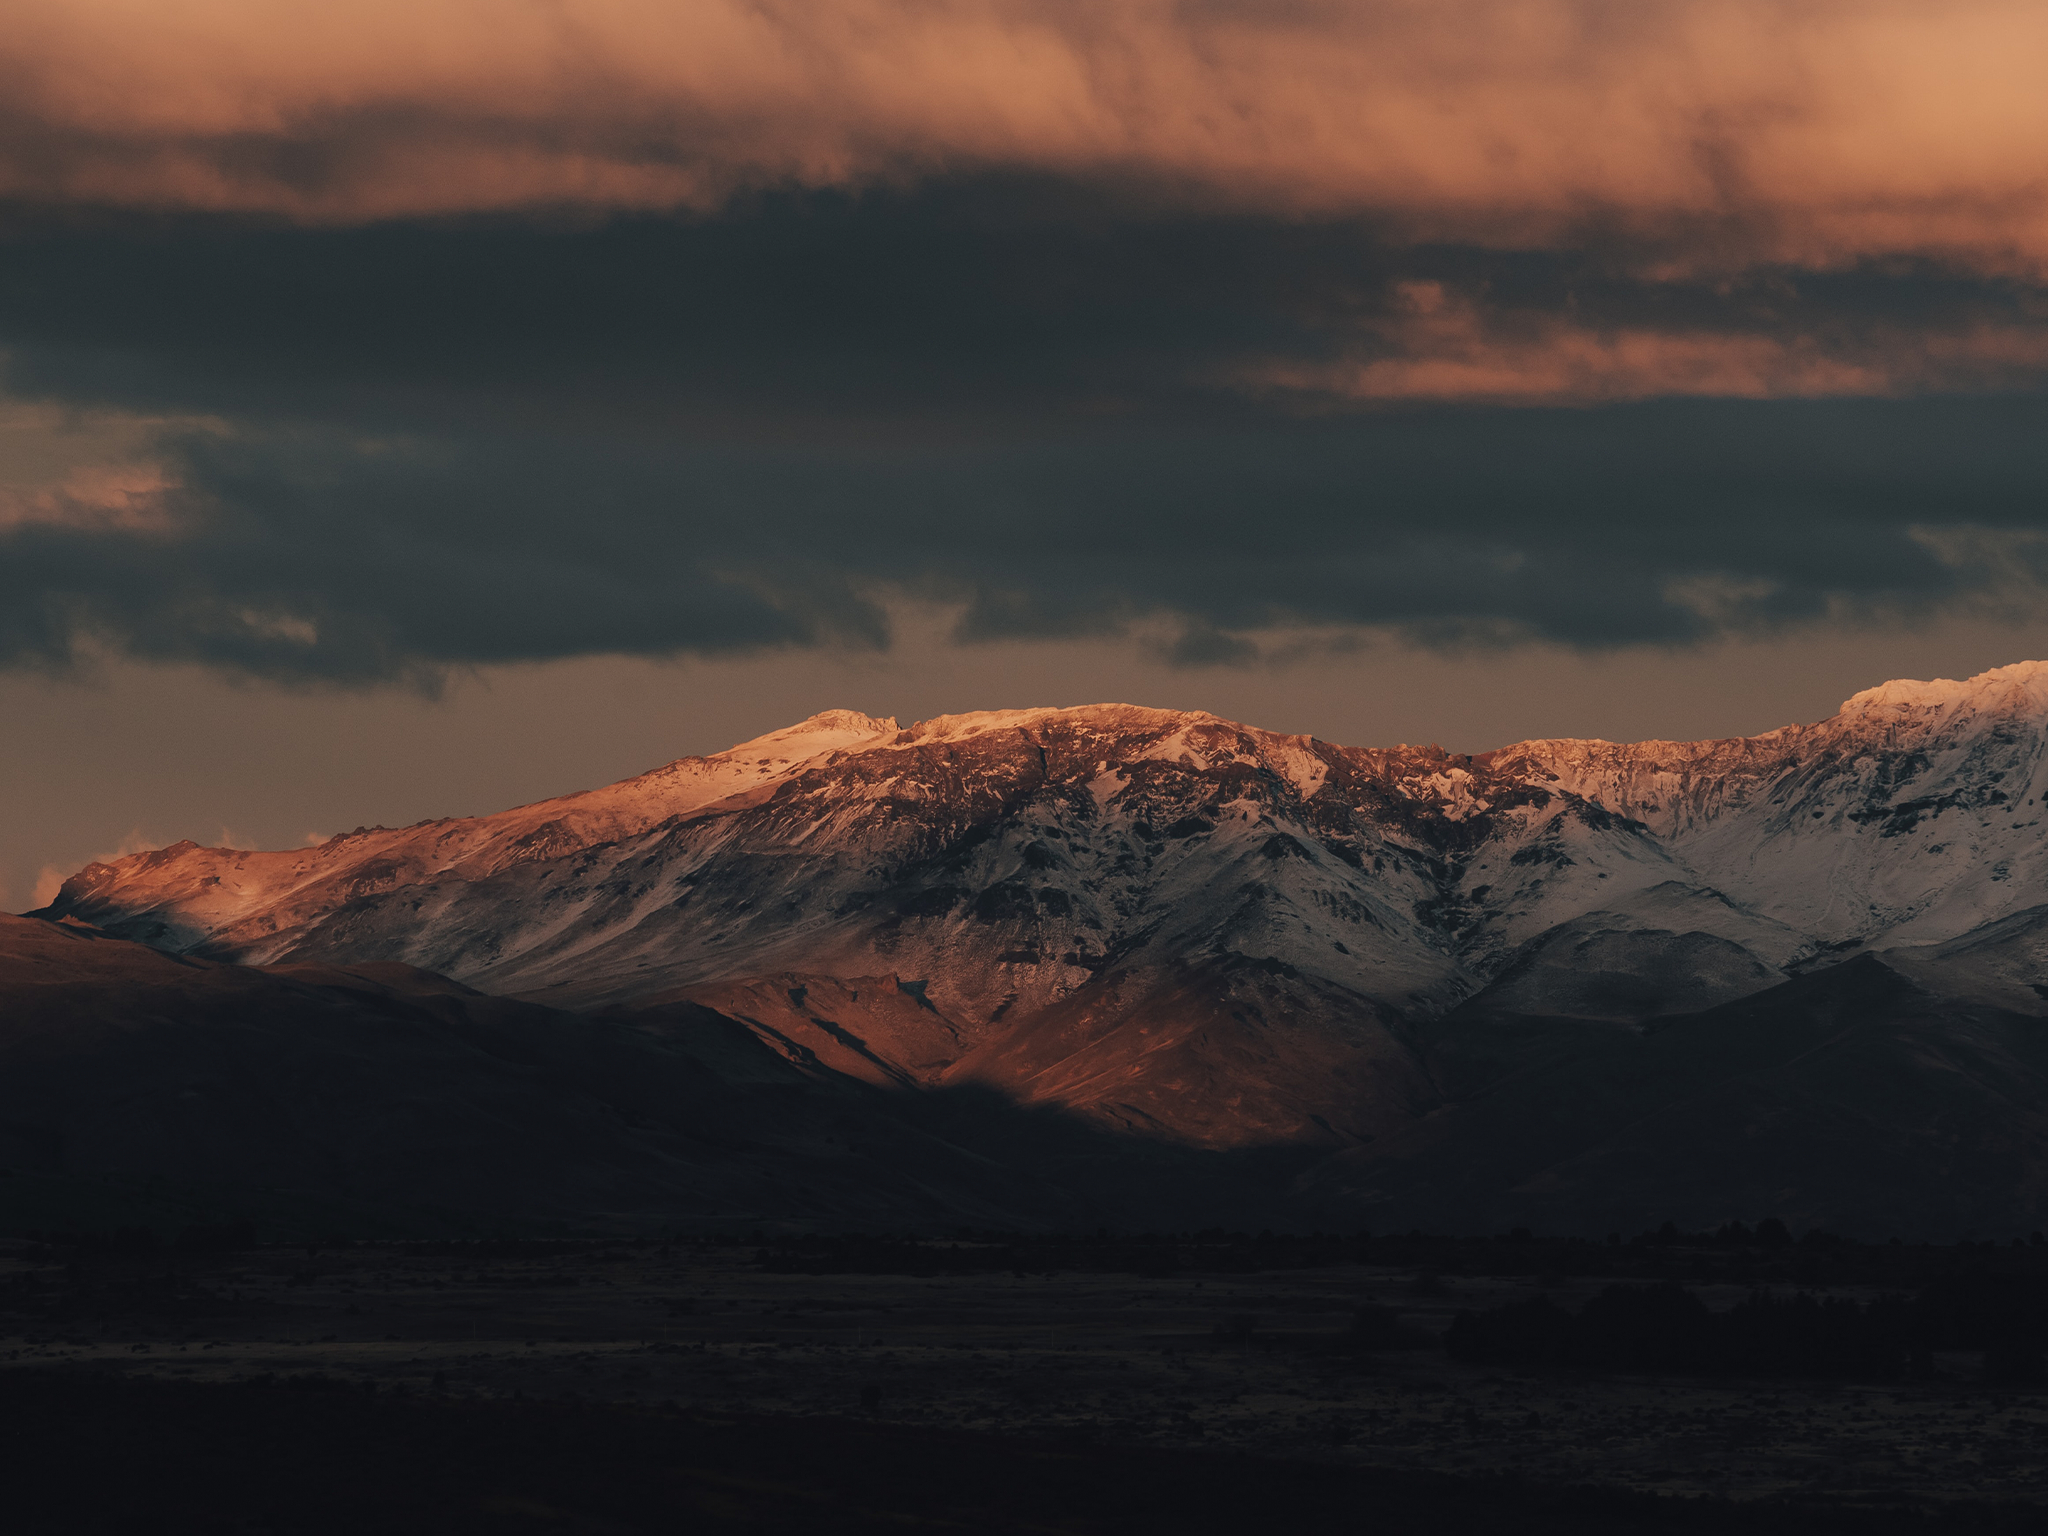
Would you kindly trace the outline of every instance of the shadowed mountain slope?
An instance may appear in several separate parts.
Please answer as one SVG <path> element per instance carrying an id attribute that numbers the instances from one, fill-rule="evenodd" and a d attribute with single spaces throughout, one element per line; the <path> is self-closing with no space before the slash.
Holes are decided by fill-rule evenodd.
<path id="1" fill-rule="evenodd" d="M 592 1230 L 764 1222 L 1031 1226 L 1129 1217 L 1177 1154 L 1105 1147 L 1102 1135 L 1063 1118 L 1014 1113 L 974 1095 L 905 1100 L 826 1069 L 805 1070 L 765 1047 L 742 1025 L 688 1003 L 593 1019 L 478 993 L 442 978 L 396 966 L 251 968 L 164 954 L 74 925 L 0 916 L 0 1206 L 46 1196 L 56 1210 L 94 1203 L 78 1185 L 111 1182 L 145 1205 L 208 1219 L 251 1214 L 307 1231 Z M 1236 1174 L 1226 1172 L 1208 1184 L 1227 1200 Z M 978 1148 L 947 1134 L 955 1125 L 981 1140 Z"/>
<path id="2" fill-rule="evenodd" d="M 1139 1087 L 1105 1092 L 1087 1076 L 1099 1039 L 1009 1042 L 1047 1057 L 997 1063 L 993 1079 L 1039 1085 L 1036 1105 L 1006 1086 L 864 1080 L 796 1043 L 847 1031 L 793 989 L 732 999 L 757 1011 L 727 1016 L 683 999 L 577 1015 L 486 995 L 402 966 L 251 968 L 165 955 L 73 925 L 0 917 L 0 1229 L 257 1219 L 271 1232 L 453 1232 L 723 1228 L 1258 1228 L 1636 1231 L 1671 1218 L 1698 1228 L 1766 1213 L 1863 1236 L 2005 1235 L 2040 1225 L 2048 1196 L 2048 1028 L 2041 1019 L 1937 999 L 1871 956 L 1705 1011 L 1638 1027 L 1490 1012 L 1483 996 L 1418 1033 L 1410 1065 L 1343 1085 L 1389 1132 L 1333 1124 L 1319 1145 L 1291 1136 L 1296 1105 L 1273 1106 L 1275 1084 L 1298 1080 L 1304 1068 L 1257 1053 L 1307 1049 L 1270 1013 L 1272 1035 L 1186 1052 L 1184 1038 L 1249 1005 L 1211 977 L 1158 1020 L 1122 1018 L 1110 1032 L 1159 1030 L 1165 1059 Z M 1144 1106 L 1180 1086 L 1193 1103 L 1227 1106 L 1241 1150 L 1203 1151 L 1165 1134 Z M 822 1002 L 880 1036 L 850 988 Z M 1379 1103 L 1393 1081 L 1414 1085 L 1411 1101 Z M 848 1067 L 876 1070 L 864 1050 L 842 1045 Z M 875 1016 L 900 1024 L 885 990 Z"/>
<path id="3" fill-rule="evenodd" d="M 2048 868 L 2048 663 L 2021 663 L 1960 683 L 1891 683 L 1851 698 L 1833 719 L 1739 740 L 1691 743 L 1531 742 L 1468 758 L 1430 748 L 1356 749 L 1244 727 L 1209 715 L 1110 705 L 949 716 L 912 726 L 838 710 L 717 755 L 497 816 L 356 831 L 315 848 L 265 854 L 183 844 L 81 871 L 44 915 L 76 918 L 179 955 L 270 965 L 413 965 L 493 996 L 580 1016 L 629 1019 L 708 1008 L 783 1067 L 886 1094 L 985 1091 L 1004 1104 L 1070 1112 L 1117 1136 L 1202 1149 L 1285 1147 L 1379 1169 L 1395 1147 L 1431 1148 L 1441 1126 L 1491 1124 L 1464 1097 L 1544 1060 L 1648 1062 L 1746 997 L 1823 1008 L 1829 968 L 1875 953 L 1949 1031 L 1988 1006 L 2014 1031 L 2048 1010 L 2042 907 Z M 1345 1207 L 1380 1200 L 1373 1177 L 1340 1186 Z"/>
<path id="4" fill-rule="evenodd" d="M 1868 955 L 1701 1013 L 1663 1019 L 1646 1029 L 1491 1012 L 1483 996 L 1433 1025 L 1425 1052 L 1446 1103 L 1398 1135 L 1330 1158 L 1307 1181 L 1317 1196 L 1375 1216 L 1374 1226 L 1426 1225 L 1433 1214 L 1454 1209 L 1472 1228 L 1634 1233 L 1668 1220 L 1711 1226 L 1746 1211 L 1857 1234 L 1936 1237 L 2035 1230 L 2048 1212 L 2048 1019 L 1935 997 L 1877 958 Z"/>

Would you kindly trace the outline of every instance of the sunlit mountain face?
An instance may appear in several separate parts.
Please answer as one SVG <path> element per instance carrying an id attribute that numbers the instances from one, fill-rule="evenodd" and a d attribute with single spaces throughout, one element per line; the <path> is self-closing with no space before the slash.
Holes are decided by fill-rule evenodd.
<path id="1" fill-rule="evenodd" d="M 801 1074 L 912 1095 L 981 1088 L 1149 1143 L 1197 1148 L 1293 1147 L 1337 1159 L 1317 1178 L 1369 1206 L 1388 1166 L 1427 1166 L 1448 1139 L 1488 1144 L 1521 1085 L 1594 1134 L 1604 1113 L 1564 1069 L 1575 1060 L 1625 1075 L 1689 1041 L 1733 1054 L 1694 1083 L 1617 1090 L 1628 1117 L 1728 1073 L 1769 1076 L 1748 1052 L 1777 1050 L 1847 1005 L 1866 1023 L 1913 1000 L 1945 1031 L 1961 1009 L 2013 1022 L 2048 1016 L 2048 663 L 2020 663 L 1959 683 L 1890 683 L 1854 696 L 1828 721 L 1708 743 L 1539 740 L 1467 757 L 1429 747 L 1349 748 L 1192 714 L 1110 705 L 953 715 L 913 725 L 834 711 L 708 758 L 687 758 L 615 785 L 486 817 L 355 831 L 317 847 L 271 854 L 180 845 L 82 870 L 42 914 L 181 954 L 265 966 L 404 964 L 546 1008 L 652 1018 L 679 1008 L 710 1010 Z M 1555 1129 L 1531 1136 L 1523 1181 L 1554 1155 Z M 1779 1031 L 1752 1021 L 1789 1007 Z"/>
<path id="2" fill-rule="evenodd" d="M 1254 1218 L 1607 1229 L 1768 1213 L 1875 1229 L 2040 1226 L 2039 974 L 2048 672 L 2028 662 L 1953 683 L 1886 683 L 1817 723 L 1705 742 L 1533 740 L 1472 753 L 1384 743 L 1424 733 L 1463 749 L 1530 734 L 1746 731 L 1814 717 L 1851 684 L 1757 680 L 1829 645 L 1859 681 L 2039 654 L 2048 609 L 2048 225 L 2039 0 L 695 0 L 692 5 L 464 6 L 438 0 L 306 14 L 275 1 L 18 0 L 0 33 L 0 904 L 47 920 L 8 926 L 11 1017 L 41 1076 L 0 1072 L 0 1133 L 25 1167 L 186 1167 L 194 1180 L 252 1161 L 389 1202 L 402 1182 L 351 1126 L 411 1125 L 392 1145 L 446 1151 L 435 1117 L 609 1173 L 579 1186 L 520 1169 L 495 1208 L 1124 1219 L 1166 1188 L 1204 1226 L 1228 1190 Z M 524 737 L 387 749 L 505 679 L 594 696 L 633 667 L 644 708 L 536 710 Z M 1588 706 L 1603 676 L 1634 678 L 1638 704 L 1685 666 L 1715 713 Z M 498 813 L 319 838 L 338 825 L 503 804 L 673 757 L 644 775 Z M 1476 685 L 1451 707 L 1382 708 L 1403 661 Z M 266 1103 L 238 1151 L 189 1105 Z M 1155 698 L 1126 704 L 945 714 L 1025 698 Z M 1556 715 L 1509 715 L 1509 665 Z M 605 736 L 612 750 L 552 758 L 526 744 Z"/>

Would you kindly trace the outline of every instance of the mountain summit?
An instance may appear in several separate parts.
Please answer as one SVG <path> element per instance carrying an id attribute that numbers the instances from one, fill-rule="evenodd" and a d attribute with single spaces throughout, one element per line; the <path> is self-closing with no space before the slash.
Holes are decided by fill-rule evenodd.
<path id="1" fill-rule="evenodd" d="M 1185 959 L 1224 950 L 1301 967 L 1410 1013 L 1429 1013 L 1474 992 L 1555 927 L 1596 912 L 1666 928 L 1686 917 L 1774 968 L 1860 945 L 1938 943 L 2034 904 L 2048 869 L 2039 803 L 2047 789 L 2048 663 L 2025 662 L 1963 681 L 1891 682 L 1851 697 L 1833 719 L 1745 738 L 1695 742 L 1531 741 L 1468 757 L 1427 748 L 1357 749 L 1247 727 L 1209 715 L 1113 705 L 979 712 L 913 724 L 833 710 L 710 757 L 682 759 L 623 782 L 489 816 L 354 831 L 314 848 L 272 853 L 178 845 L 81 870 L 48 908 L 167 949 L 240 960 L 400 958 L 488 988 L 587 1003 L 822 960 L 914 974 L 968 1017 L 1068 995 L 1101 974 L 1103 956 Z"/>
<path id="2" fill-rule="evenodd" d="M 961 714 L 912 724 L 834 710 L 718 754 L 497 815 L 357 831 L 301 851 L 253 852 L 181 844 L 80 871 L 46 912 L 174 952 L 257 965 L 401 962 L 498 994 L 580 1011 L 705 1006 L 739 1022 L 794 1065 L 896 1089 L 975 1084 L 1122 1130 L 1198 1146 L 1294 1145 L 1362 1149 L 1439 1120 L 1464 1083 L 1524 1069 L 1532 1043 L 1636 1032 L 1802 984 L 1864 955 L 1907 990 L 2030 1016 L 2047 1012 L 2048 663 L 2027 662 L 1958 682 L 1892 682 L 1853 696 L 1832 719 L 1746 738 L 1696 742 L 1529 741 L 1481 754 L 1344 747 L 1192 713 L 1113 704 Z"/>

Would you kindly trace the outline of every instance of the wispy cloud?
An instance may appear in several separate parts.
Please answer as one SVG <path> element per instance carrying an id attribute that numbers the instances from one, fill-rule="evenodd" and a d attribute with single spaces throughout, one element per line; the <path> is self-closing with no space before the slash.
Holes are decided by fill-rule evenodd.
<path id="1" fill-rule="evenodd" d="M 258 0 L 155 6 L 128 0 L 16 0 L 0 51 L 7 109 L 0 191 L 16 197 L 137 206 L 257 210 L 322 221 L 546 206 L 710 208 L 749 188 L 841 186 L 993 167 L 1144 178 L 1178 195 L 1274 208 L 1378 211 L 1417 238 L 1574 245 L 1598 225 L 1679 262 L 1777 260 L 1819 265 L 1908 251 L 2038 272 L 2048 250 L 2039 150 L 2048 133 L 2038 62 L 2048 55 L 2048 13 L 2032 0 L 1374 0 L 710 0 L 508 5 L 485 0 L 378 0 L 328 9 Z"/>
<path id="2" fill-rule="evenodd" d="M 46 524 L 72 528 L 167 532 L 175 525 L 166 505 L 165 493 L 173 487 L 161 465 L 75 466 L 56 484 L 28 487 L 0 486 L 0 530 L 30 524 Z"/>
<path id="3" fill-rule="evenodd" d="M 1870 396 L 2025 387 L 2048 372 L 2048 323 L 2019 317 L 2002 324 L 1966 316 L 1915 325 L 1879 315 L 1847 328 L 1825 316 L 1779 315 L 1772 323 L 1744 328 L 1607 319 L 1570 310 L 1532 313 L 1493 306 L 1432 280 L 1397 284 L 1398 302 L 1385 314 L 1347 328 L 1362 347 L 1338 333 L 1335 359 L 1287 358 L 1242 369 L 1232 380 L 1244 388 L 1331 402 L 1461 401 L 1485 404 L 1589 403 L 1687 395 L 1755 399 Z"/>

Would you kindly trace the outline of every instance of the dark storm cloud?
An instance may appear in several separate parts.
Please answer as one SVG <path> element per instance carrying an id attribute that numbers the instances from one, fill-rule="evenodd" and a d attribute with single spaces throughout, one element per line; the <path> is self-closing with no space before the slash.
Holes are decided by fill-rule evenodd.
<path id="1" fill-rule="evenodd" d="M 1915 260 L 1811 273 L 1788 268 L 1644 279 L 1635 268 L 1659 254 L 1612 230 L 1590 230 L 1588 247 L 1546 252 L 1397 244 L 1372 219 L 1277 219 L 1156 203 L 1141 186 L 992 177 L 894 192 L 761 196 L 710 218 L 623 218 L 582 225 L 480 220 L 329 230 L 253 226 L 242 220 L 0 213 L 0 328 L 17 388 L 138 405 L 407 428 L 492 421 L 521 410 L 543 426 L 797 432 L 890 421 L 917 431 L 981 418 L 1015 427 L 1020 410 L 1069 420 L 1158 411 L 1425 398 L 1605 399 L 1693 393 L 1751 395 L 1864 393 L 2032 379 L 2048 367 L 2048 306 L 2041 288 Z M 1359 376 L 1377 369 L 1390 387 L 1361 395 Z"/>
<path id="2" fill-rule="evenodd" d="M 615 651 L 650 654 L 886 641 L 879 601 L 895 593 L 961 604 L 963 636 L 1118 634 L 1141 622 L 1178 631 L 1185 661 L 1241 657 L 1249 630 L 1392 625 L 1427 638 L 1544 636 L 1586 646 L 1672 640 L 1812 619 L 1845 606 L 1927 608 L 2020 580 L 2048 477 L 2035 375 L 2048 331 L 2040 289 L 1928 262 L 1646 277 L 1643 251 L 1611 232 L 1579 249 L 1515 252 L 1395 243 L 1375 221 L 1192 210 L 1129 185 L 992 176 L 885 192 L 760 196 L 713 215 L 536 224 L 495 219 L 307 230 L 214 218 L 13 211 L 0 244 L 0 339 L 16 391 L 75 404 L 218 420 L 160 445 L 168 488 L 134 517 L 57 497 L 0 529 L 0 657 L 58 664 L 83 640 L 270 675 L 372 680 L 460 664 Z M 1631 396 L 1872 394 L 1966 384 L 2007 392 L 1914 399 L 1647 399 Z"/>
<path id="3" fill-rule="evenodd" d="M 178 534 L 39 526 L 15 530 L 0 569 L 0 641 L 14 660 L 59 658 L 76 635 L 102 635 L 128 650 L 267 673 L 365 680 L 433 666 L 613 651 L 651 653 L 885 638 L 872 596 L 887 588 L 966 605 L 966 637 L 1115 634 L 1137 619 L 1165 618 L 1189 629 L 1185 660 L 1229 659 L 1232 633 L 1278 625 L 1397 625 L 1428 638 L 1541 635 L 1583 645 L 1668 641 L 1816 618 L 1838 603 L 1926 606 L 1967 592 L 1985 571 L 1939 554 L 1910 530 L 1934 520 L 2024 531 L 2040 525 L 2048 451 L 2038 402 L 1669 403 L 1571 412 L 1436 413 L 1225 432 L 1133 434 L 1081 444 L 647 450 L 607 443 L 480 441 L 429 452 L 287 438 L 187 446 Z"/>

